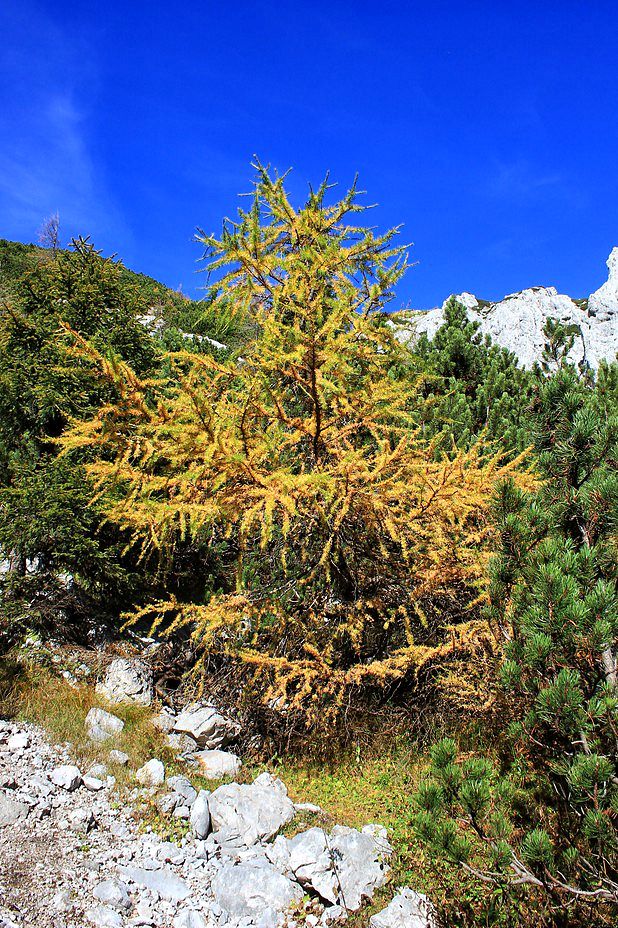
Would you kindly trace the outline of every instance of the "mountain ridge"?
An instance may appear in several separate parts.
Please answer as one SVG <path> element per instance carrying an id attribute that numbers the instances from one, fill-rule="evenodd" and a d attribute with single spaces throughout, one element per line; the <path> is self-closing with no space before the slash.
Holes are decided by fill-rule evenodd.
<path id="1" fill-rule="evenodd" d="M 552 287 L 535 286 L 505 296 L 502 300 L 495 302 L 480 300 L 473 294 L 466 292 L 451 295 L 441 307 L 424 311 L 404 311 L 392 314 L 391 319 L 397 339 L 411 345 L 422 334 L 432 337 L 444 321 L 446 303 L 453 298 L 465 306 L 468 318 L 478 323 L 482 334 L 490 336 L 493 341 L 513 352 L 523 366 L 529 368 L 542 359 L 545 342 L 544 326 L 548 317 L 574 329 L 574 342 L 568 356 L 570 361 L 596 369 L 602 361 L 613 361 L 618 353 L 618 247 L 614 247 L 606 262 L 609 272 L 607 281 L 586 299 L 574 299 Z"/>

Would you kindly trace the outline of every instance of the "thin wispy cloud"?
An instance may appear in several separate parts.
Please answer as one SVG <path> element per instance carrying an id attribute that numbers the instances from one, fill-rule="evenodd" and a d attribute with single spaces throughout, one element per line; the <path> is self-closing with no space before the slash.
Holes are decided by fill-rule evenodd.
<path id="1" fill-rule="evenodd" d="M 0 236 L 32 241 L 42 220 L 56 210 L 60 213 L 63 238 L 79 233 L 105 235 L 125 226 L 120 210 L 109 195 L 102 172 L 98 168 L 89 135 L 88 118 L 96 81 L 94 77 L 95 65 L 91 51 L 73 35 L 68 36 L 35 5 L 27 4 L 20 17 L 0 11 L 0 30 L 7 39 L 0 49 L 0 78 L 5 89 L 0 107 Z"/>
<path id="2" fill-rule="evenodd" d="M 487 178 L 485 186 L 485 193 L 495 197 L 503 197 L 526 198 L 557 189 L 562 188 L 568 180 L 561 171 L 544 171 L 537 168 L 528 161 L 524 160 L 520 160 L 510 163 L 500 163 Z"/>

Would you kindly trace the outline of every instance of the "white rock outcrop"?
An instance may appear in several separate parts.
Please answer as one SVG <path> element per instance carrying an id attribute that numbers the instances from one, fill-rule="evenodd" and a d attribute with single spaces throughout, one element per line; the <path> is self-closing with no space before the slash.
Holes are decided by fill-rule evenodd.
<path id="1" fill-rule="evenodd" d="M 586 300 L 576 302 L 569 296 L 558 293 L 554 287 L 534 287 L 512 294 L 495 303 L 483 303 L 467 291 L 453 296 L 466 307 L 469 320 L 479 322 L 481 334 L 490 336 L 494 342 L 513 352 L 523 366 L 529 368 L 541 360 L 545 341 L 543 330 L 546 320 L 550 317 L 568 325 L 577 326 L 578 332 L 568 359 L 577 364 L 583 361 L 596 370 L 602 360 L 614 361 L 618 352 L 618 246 L 612 250 L 607 262 L 609 273 L 608 280 Z M 396 336 L 403 342 L 413 342 L 423 332 L 432 338 L 445 319 L 446 300 L 442 307 L 425 312 L 409 313 L 394 317 L 393 322 Z"/>

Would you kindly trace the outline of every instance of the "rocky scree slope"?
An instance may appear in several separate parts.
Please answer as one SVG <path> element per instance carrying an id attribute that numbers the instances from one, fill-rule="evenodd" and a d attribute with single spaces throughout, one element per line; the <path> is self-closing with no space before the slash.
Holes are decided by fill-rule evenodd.
<path id="1" fill-rule="evenodd" d="M 131 774 L 130 786 L 121 790 L 102 762 L 83 773 L 74 763 L 68 744 L 52 746 L 36 726 L 0 720 L 0 928 L 134 928 L 321 928 L 344 924 L 350 914 L 358 912 L 388 880 L 391 850 L 385 829 L 375 824 L 358 829 L 310 827 L 288 838 L 280 832 L 300 815 L 320 815 L 317 807 L 293 804 L 282 781 L 264 772 L 251 783 L 229 782 L 211 790 L 195 788 L 190 777 L 197 772 L 203 780 L 239 774 L 241 759 L 225 749 L 239 735 L 239 727 L 209 704 L 195 703 L 178 713 L 163 710 L 152 722 L 166 734 L 187 774 L 169 775 L 160 759 L 153 758 Z M 436 928 L 435 912 L 426 897 L 406 887 L 398 891 L 387 907 L 364 923 L 375 928 Z M 144 664 L 120 660 L 113 662 L 98 690 L 108 704 L 123 701 L 148 703 L 151 691 Z M 124 722 L 107 709 L 94 706 L 84 722 L 88 737 L 108 749 L 109 764 L 128 765 L 131 758 L 111 747 Z M 140 806 L 154 804 L 160 815 L 185 826 L 186 835 L 178 841 L 165 841 L 148 826 L 139 828 Z"/>
<path id="2" fill-rule="evenodd" d="M 452 295 L 466 307 L 469 320 L 479 322 L 481 334 L 490 336 L 494 342 L 513 352 L 523 366 L 528 368 L 541 361 L 545 341 L 543 330 L 546 320 L 551 317 L 567 325 L 575 325 L 579 330 L 568 359 L 575 363 L 585 362 L 595 370 L 602 360 L 614 361 L 618 352 L 618 247 L 614 247 L 607 261 L 609 272 L 608 280 L 585 300 L 576 301 L 552 287 L 533 287 L 507 296 L 497 303 L 488 303 L 467 292 Z M 413 342 L 423 332 L 432 338 L 444 321 L 445 302 L 442 307 L 424 312 L 405 312 L 394 314 L 392 320 L 397 337 L 404 343 Z"/>

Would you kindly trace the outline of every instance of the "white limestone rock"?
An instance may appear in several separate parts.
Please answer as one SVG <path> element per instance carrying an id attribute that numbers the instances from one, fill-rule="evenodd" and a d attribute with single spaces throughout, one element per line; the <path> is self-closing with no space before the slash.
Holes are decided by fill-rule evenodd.
<path id="1" fill-rule="evenodd" d="M 150 705 L 153 698 L 152 672 L 148 666 L 140 661 L 120 658 L 111 662 L 106 671 L 103 681 L 97 685 L 96 691 L 112 704 L 127 702 Z"/>
<path id="2" fill-rule="evenodd" d="M 49 778 L 53 784 L 66 791 L 71 792 L 79 788 L 82 782 L 82 777 L 79 768 L 73 765 L 62 765 L 50 771 Z"/>
<path id="3" fill-rule="evenodd" d="M 97 824 L 91 808 L 78 808 L 73 810 L 69 814 L 68 819 L 71 829 L 79 833 L 88 834 Z"/>
<path id="4" fill-rule="evenodd" d="M 380 912 L 373 915 L 369 922 L 370 928 L 437 928 L 437 921 L 435 909 L 425 894 L 418 893 L 407 887 L 402 887 L 387 907 Z"/>
<path id="5" fill-rule="evenodd" d="M 174 732 L 188 735 L 198 744 L 200 748 L 209 750 L 221 748 L 235 741 L 240 733 L 240 725 L 222 715 L 214 706 L 201 703 L 195 703 L 190 705 L 175 719 Z"/>
<path id="6" fill-rule="evenodd" d="M 122 751 L 118 750 L 111 750 L 109 753 L 109 758 L 110 762 L 117 764 L 120 766 L 126 766 L 129 761 L 129 755 Z"/>
<path id="7" fill-rule="evenodd" d="M 166 745 L 172 750 L 186 755 L 195 753 L 199 748 L 195 740 L 185 733 L 171 732 L 166 735 Z"/>
<path id="8" fill-rule="evenodd" d="M 168 868 L 152 870 L 130 866 L 121 866 L 118 871 L 122 877 L 129 882 L 157 893 L 164 899 L 176 901 L 182 901 L 190 895 L 189 887 L 185 881 Z"/>
<path id="9" fill-rule="evenodd" d="M 289 798 L 284 784 L 278 779 L 264 772 L 251 784 L 232 783 L 220 787 L 210 795 L 209 804 L 213 832 L 224 831 L 238 834 L 247 847 L 272 837 L 296 815 L 294 805 Z"/>
<path id="10" fill-rule="evenodd" d="M 97 928 L 122 928 L 123 924 L 123 920 L 121 915 L 113 909 L 105 905 L 100 905 L 86 912 L 86 916 L 89 922 Z"/>
<path id="11" fill-rule="evenodd" d="M 152 723 L 155 728 L 164 733 L 168 733 L 173 731 L 176 719 L 175 715 L 169 708 L 163 707 L 159 713 L 152 718 Z"/>
<path id="12" fill-rule="evenodd" d="M 195 753 L 194 758 L 198 765 L 200 775 L 208 779 L 222 779 L 226 777 L 234 778 L 238 775 L 242 766 L 242 762 L 236 754 L 220 750 L 208 750 Z"/>
<path id="13" fill-rule="evenodd" d="M 211 816 L 209 804 L 210 792 L 205 790 L 201 790 L 191 808 L 190 819 L 190 824 L 194 835 L 201 841 L 206 838 L 211 828 Z"/>
<path id="14" fill-rule="evenodd" d="M 186 806 L 192 806 L 197 798 L 197 792 L 187 777 L 179 775 L 175 776 L 167 777 L 166 784 L 183 802 Z"/>
<path id="15" fill-rule="evenodd" d="M 108 879 L 96 885 L 93 890 L 93 894 L 98 900 L 116 910 L 122 912 L 128 911 L 131 907 L 131 902 L 127 886 L 119 880 L 115 879 Z"/>
<path id="16" fill-rule="evenodd" d="M 83 777 L 83 784 L 86 789 L 92 792 L 97 792 L 103 789 L 105 785 L 105 782 L 97 777 L 87 775 Z"/>
<path id="17" fill-rule="evenodd" d="M 29 808 L 28 804 L 15 800 L 3 794 L 0 794 L 0 828 L 11 826 L 15 825 L 20 819 L 25 819 L 29 812 Z"/>
<path id="18" fill-rule="evenodd" d="M 161 785 L 165 782 L 165 770 L 164 765 L 159 759 L 151 759 L 136 771 L 135 777 L 143 786 L 150 787 L 157 787 Z"/>
<path id="19" fill-rule="evenodd" d="M 7 745 L 10 752 L 21 752 L 29 746 L 29 737 L 27 733 L 18 733 L 8 738 Z"/>
<path id="20" fill-rule="evenodd" d="M 371 900 L 376 890 L 385 884 L 389 871 L 387 860 L 393 851 L 380 830 L 377 834 L 372 826 L 362 831 L 342 826 L 335 826 L 328 837 L 322 828 L 312 828 L 297 835 L 288 841 L 290 868 L 301 885 L 316 892 L 327 902 L 341 904 L 351 911 L 357 911 L 365 900 Z"/>
<path id="21" fill-rule="evenodd" d="M 192 909 L 183 909 L 182 911 L 178 912 L 173 921 L 173 928 L 206 928 L 206 923 L 202 915 L 198 912 Z"/>
<path id="22" fill-rule="evenodd" d="M 589 337 L 588 360 L 592 367 L 598 367 L 599 362 L 604 358 L 610 360 L 614 358 L 618 349 L 618 247 L 614 247 L 608 258 L 607 265 L 609 272 L 608 280 L 589 297 L 587 309 L 589 320 L 591 337 Z"/>
<path id="23" fill-rule="evenodd" d="M 85 722 L 86 731 L 90 739 L 98 743 L 102 743 L 119 734 L 124 728 L 124 721 L 103 709 L 93 707 L 89 711 L 86 717 Z"/>
<path id="24" fill-rule="evenodd" d="M 285 911 L 295 902 L 301 901 L 303 895 L 301 887 L 287 878 L 263 858 L 239 863 L 227 862 L 218 871 L 213 880 L 211 888 L 215 900 L 224 911 L 237 918 L 263 918 L 272 913 L 275 925 L 277 914 Z"/>

